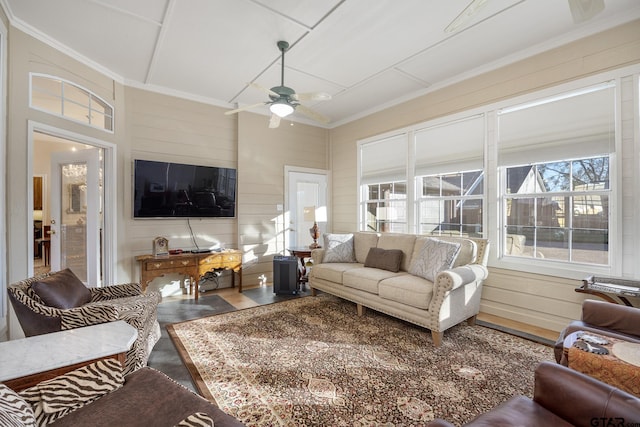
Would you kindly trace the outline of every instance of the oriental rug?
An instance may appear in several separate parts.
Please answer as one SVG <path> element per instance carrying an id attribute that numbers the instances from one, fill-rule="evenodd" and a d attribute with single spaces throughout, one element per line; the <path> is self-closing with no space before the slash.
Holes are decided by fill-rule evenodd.
<path id="1" fill-rule="evenodd" d="M 444 418 L 458 426 L 515 395 L 532 395 L 535 368 L 540 361 L 553 360 L 553 352 L 550 347 L 485 327 L 460 324 L 446 331 L 441 347 L 435 349 L 428 330 L 370 310 L 360 318 L 353 303 L 322 294 L 168 325 L 167 329 L 201 394 L 249 426 L 421 426 L 436 418 Z"/>

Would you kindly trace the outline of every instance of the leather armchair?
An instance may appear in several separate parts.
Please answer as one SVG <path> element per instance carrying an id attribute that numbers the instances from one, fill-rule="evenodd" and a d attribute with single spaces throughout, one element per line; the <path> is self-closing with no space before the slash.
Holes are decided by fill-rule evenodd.
<path id="1" fill-rule="evenodd" d="M 582 307 L 582 313 L 581 320 L 574 320 L 561 332 L 554 348 L 555 357 L 557 362 L 566 366 L 567 362 L 563 352 L 563 342 L 566 336 L 575 331 L 586 331 L 621 339 L 632 342 L 636 342 L 640 343 L 640 308 L 626 306 L 602 301 L 592 300 L 584 300 Z"/>
<path id="2" fill-rule="evenodd" d="M 619 389 L 561 365 L 550 362 L 542 362 L 535 371 L 535 382 L 533 399 L 523 396 L 514 397 L 488 412 L 480 415 L 464 426 L 485 426 L 490 427 L 511 426 L 531 427 L 546 426 L 582 426 L 587 427 L 609 425 L 629 425 L 640 422 L 640 399 Z M 452 423 L 439 419 L 428 424 L 429 427 L 453 427 Z"/>
<path id="3" fill-rule="evenodd" d="M 7 286 L 9 297 L 19 322 L 26 337 L 113 321 L 124 320 L 138 330 L 138 337 L 127 354 L 125 373 L 131 372 L 146 365 L 151 350 L 160 337 L 160 328 L 157 318 L 157 307 L 161 300 L 161 294 L 154 292 L 142 293 L 141 286 L 135 282 L 97 288 L 88 288 L 68 269 L 57 272 L 52 272 L 20 281 Z"/>

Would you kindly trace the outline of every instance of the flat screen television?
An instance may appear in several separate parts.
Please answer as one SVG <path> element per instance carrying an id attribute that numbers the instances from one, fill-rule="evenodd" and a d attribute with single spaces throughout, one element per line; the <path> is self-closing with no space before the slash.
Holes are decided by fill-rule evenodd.
<path id="1" fill-rule="evenodd" d="M 134 160 L 133 195 L 133 218 L 168 218 L 201 217 L 235 217 L 236 207 L 236 169 L 144 160 Z"/>

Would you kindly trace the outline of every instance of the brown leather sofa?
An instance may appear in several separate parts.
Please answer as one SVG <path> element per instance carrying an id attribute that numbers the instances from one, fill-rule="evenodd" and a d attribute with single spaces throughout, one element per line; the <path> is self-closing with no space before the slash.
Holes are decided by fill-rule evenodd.
<path id="1" fill-rule="evenodd" d="M 607 302 L 594 300 L 584 300 L 582 307 L 582 311 L 581 320 L 574 320 L 561 332 L 554 348 L 555 357 L 557 362 L 566 366 L 567 362 L 563 352 L 563 342 L 566 336 L 575 331 L 586 331 L 621 339 L 632 342 L 640 343 L 640 308 L 631 307 Z"/>
<path id="2" fill-rule="evenodd" d="M 587 427 L 616 425 L 635 425 L 640 422 L 640 399 L 621 390 L 563 366 L 550 362 L 542 362 L 535 371 L 535 382 L 533 399 L 523 396 L 514 397 L 488 412 L 480 415 L 464 426 L 485 427 L 515 426 L 526 427 L 552 426 L 556 427 L 571 426 L 582 426 Z M 439 419 L 428 424 L 429 427 L 453 427 L 452 423 Z"/>

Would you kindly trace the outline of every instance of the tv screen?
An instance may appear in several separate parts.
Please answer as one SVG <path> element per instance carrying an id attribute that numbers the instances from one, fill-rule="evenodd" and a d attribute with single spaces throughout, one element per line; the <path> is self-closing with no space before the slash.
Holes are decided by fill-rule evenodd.
<path id="1" fill-rule="evenodd" d="M 133 212 L 134 218 L 212 217 L 234 217 L 236 208 L 236 169 L 143 160 L 134 160 L 134 191 Z"/>

